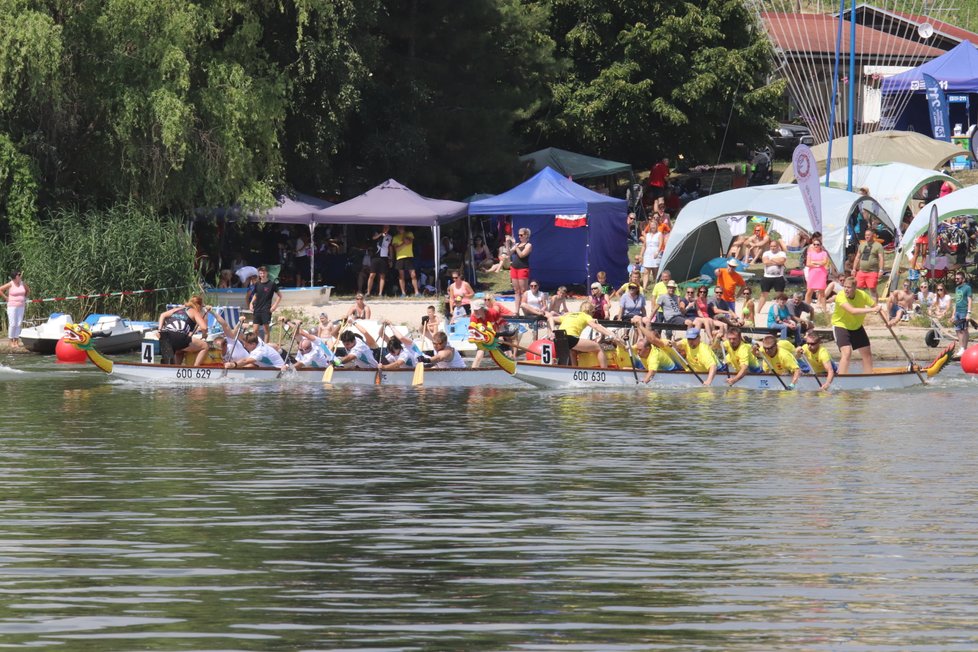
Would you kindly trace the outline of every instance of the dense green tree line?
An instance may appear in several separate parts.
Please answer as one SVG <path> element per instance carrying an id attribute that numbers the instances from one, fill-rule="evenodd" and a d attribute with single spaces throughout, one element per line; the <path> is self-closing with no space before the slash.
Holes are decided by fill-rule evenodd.
<path id="1" fill-rule="evenodd" d="M 392 176 L 432 196 L 460 197 L 475 191 L 496 191 L 517 178 L 516 154 L 552 144 L 644 165 L 664 153 L 713 160 L 731 116 L 728 142 L 758 140 L 774 114 L 779 88 L 768 83 L 769 54 L 741 0 L 302 0 L 237 2 L 230 0 L 0 0 L 0 212 L 6 229 L 25 229 L 37 212 L 67 206 L 98 210 L 134 202 L 155 213 L 180 215 L 199 205 L 267 205 L 276 189 L 290 186 L 307 192 L 348 196 Z"/>

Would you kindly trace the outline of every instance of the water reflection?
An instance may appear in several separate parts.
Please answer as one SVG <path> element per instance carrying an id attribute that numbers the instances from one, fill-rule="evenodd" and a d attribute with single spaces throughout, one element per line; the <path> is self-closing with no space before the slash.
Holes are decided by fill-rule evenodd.
<path id="1" fill-rule="evenodd" d="M 325 387 L 143 387 L 40 367 L 6 385 L 0 399 L 0 466 L 5 494 L 0 506 L 0 626 L 6 646 L 60 645 L 70 650 L 187 649 L 420 649 L 621 650 L 654 649 L 965 649 L 973 646 L 969 627 L 976 614 L 973 470 L 978 452 L 967 429 L 945 426 L 934 415 L 961 414 L 976 384 L 954 373 L 936 387 L 910 392 L 828 395 L 696 391 L 659 393 Z"/>

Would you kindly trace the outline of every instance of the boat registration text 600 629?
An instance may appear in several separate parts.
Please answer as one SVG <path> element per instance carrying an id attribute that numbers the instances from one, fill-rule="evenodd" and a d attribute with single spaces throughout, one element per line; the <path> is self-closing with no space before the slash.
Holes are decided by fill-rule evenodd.
<path id="1" fill-rule="evenodd" d="M 181 379 L 198 379 L 205 380 L 210 379 L 212 369 L 201 369 L 183 368 L 176 370 L 176 378 Z"/>
<path id="2" fill-rule="evenodd" d="M 606 372 L 602 371 L 578 370 L 573 372 L 573 381 L 592 382 L 606 382 Z"/>

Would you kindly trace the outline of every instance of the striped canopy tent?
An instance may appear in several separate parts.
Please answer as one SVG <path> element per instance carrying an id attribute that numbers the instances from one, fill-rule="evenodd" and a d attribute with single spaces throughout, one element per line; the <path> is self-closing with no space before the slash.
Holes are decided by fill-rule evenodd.
<path id="1" fill-rule="evenodd" d="M 961 188 L 960 182 L 947 174 L 902 163 L 888 163 L 877 165 L 858 165 L 853 167 L 853 189 L 866 188 L 869 194 L 894 220 L 898 228 L 896 232 L 899 238 L 900 233 L 899 229 L 905 210 L 919 190 L 930 183 L 947 181 L 956 188 Z M 848 171 L 844 168 L 831 171 L 829 178 L 830 185 L 839 188 L 845 188 L 847 184 Z M 824 174 L 820 181 L 825 182 Z"/>
<path id="2" fill-rule="evenodd" d="M 776 184 L 735 189 L 694 200 L 685 206 L 678 216 L 664 252 L 660 272 L 670 265 L 677 253 L 690 241 L 696 242 L 697 234 L 703 227 L 722 221 L 729 217 L 748 215 L 781 220 L 809 234 L 814 230 L 798 186 L 793 184 Z M 873 203 L 872 198 L 840 189 L 821 186 L 822 228 L 824 247 L 838 270 L 844 267 L 847 226 L 849 217 L 864 203 Z M 892 219 L 881 210 L 878 217 L 893 229 Z M 673 274 L 682 274 L 683 269 L 671 268 Z M 712 250 L 709 257 L 723 254 Z M 729 237 L 723 248 L 729 247 Z"/>

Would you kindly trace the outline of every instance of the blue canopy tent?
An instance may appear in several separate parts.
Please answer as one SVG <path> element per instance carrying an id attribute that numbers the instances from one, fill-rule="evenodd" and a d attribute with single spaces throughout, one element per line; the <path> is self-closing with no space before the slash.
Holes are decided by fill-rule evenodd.
<path id="1" fill-rule="evenodd" d="M 606 271 L 609 283 L 618 284 L 624 282 L 628 263 L 627 224 L 627 201 L 596 193 L 567 179 L 550 167 L 546 167 L 525 182 L 499 195 L 473 202 L 469 206 L 469 215 L 512 215 L 514 232 L 523 227 L 530 228 L 533 247 L 530 265 L 531 275 L 547 288 L 569 284 L 589 285 L 599 271 Z M 578 216 L 581 227 L 571 228 L 557 225 L 566 217 L 570 223 Z"/>
<path id="2" fill-rule="evenodd" d="M 896 120 L 896 130 L 907 130 L 911 125 L 917 132 L 930 133 L 930 121 L 925 94 L 924 74 L 932 76 L 947 94 L 950 102 L 950 124 L 961 123 L 967 131 L 967 125 L 973 124 L 971 104 L 978 104 L 970 101 L 970 95 L 978 93 L 978 49 L 968 41 L 963 41 L 948 52 L 917 67 L 883 80 L 881 90 L 885 107 L 888 100 L 901 104 L 899 97 L 911 94 L 906 106 Z M 956 97 L 961 97 L 965 101 L 956 101 Z"/>

